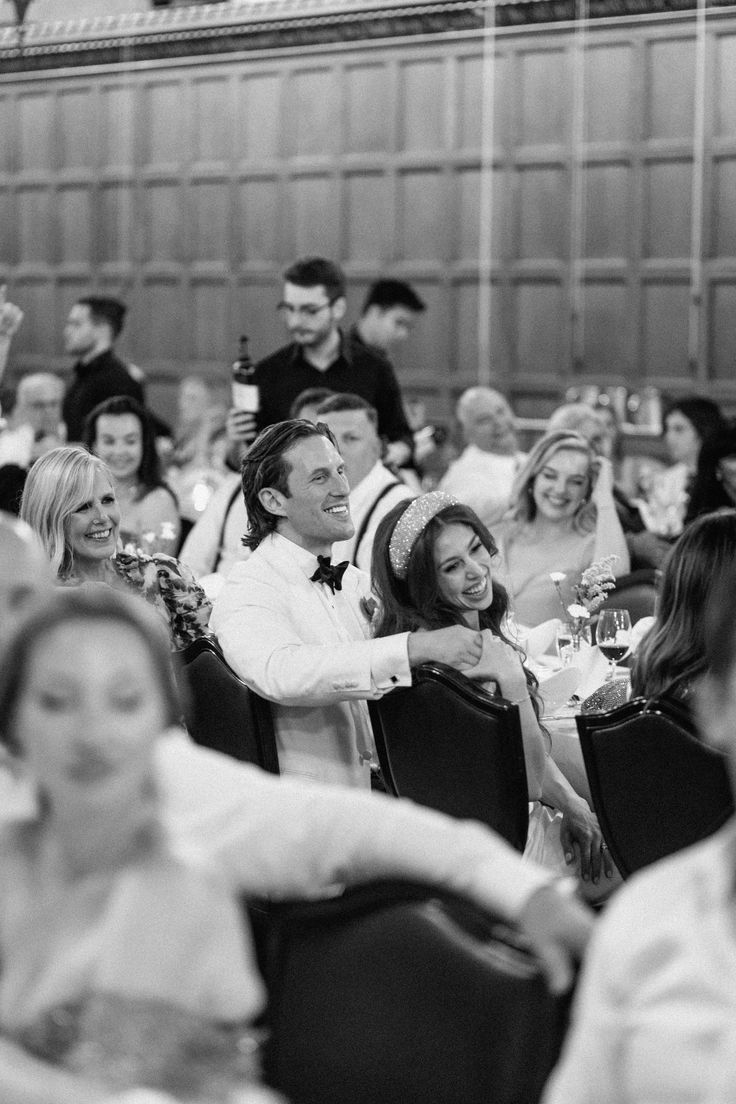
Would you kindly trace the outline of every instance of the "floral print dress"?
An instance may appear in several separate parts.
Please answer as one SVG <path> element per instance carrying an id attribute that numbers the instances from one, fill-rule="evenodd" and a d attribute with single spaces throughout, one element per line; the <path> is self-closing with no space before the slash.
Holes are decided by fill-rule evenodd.
<path id="1" fill-rule="evenodd" d="M 118 579 L 127 587 L 137 592 L 162 615 L 170 629 L 173 647 L 180 650 L 199 637 L 210 635 L 208 628 L 212 604 L 188 567 L 175 558 L 163 553 L 146 554 L 139 550 L 135 552 L 119 551 L 110 561 Z"/>

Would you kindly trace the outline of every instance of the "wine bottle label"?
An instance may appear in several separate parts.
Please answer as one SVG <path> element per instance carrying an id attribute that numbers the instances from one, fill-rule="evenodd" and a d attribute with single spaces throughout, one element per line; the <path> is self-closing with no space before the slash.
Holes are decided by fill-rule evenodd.
<path id="1" fill-rule="evenodd" d="M 233 406 L 237 409 L 251 413 L 257 413 L 260 408 L 259 389 L 257 385 L 253 384 L 249 384 L 233 381 L 232 386 L 232 398 Z"/>

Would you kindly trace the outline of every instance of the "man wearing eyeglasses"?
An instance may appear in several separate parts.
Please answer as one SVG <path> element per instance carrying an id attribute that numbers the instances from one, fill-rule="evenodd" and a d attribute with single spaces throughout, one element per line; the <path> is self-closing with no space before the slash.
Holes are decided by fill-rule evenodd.
<path id="1" fill-rule="evenodd" d="M 389 443 L 388 459 L 402 465 L 410 458 L 412 437 L 404 412 L 398 383 L 390 362 L 377 350 L 352 341 L 339 329 L 346 312 L 345 280 L 341 269 L 331 261 L 321 258 L 306 258 L 298 261 L 285 271 L 282 299 L 278 308 L 288 330 L 290 343 L 256 364 L 256 380 L 260 393 L 260 409 L 255 419 L 258 431 L 271 424 L 288 419 L 292 401 L 307 388 L 326 387 L 333 391 L 357 393 L 378 411 L 378 434 Z"/>

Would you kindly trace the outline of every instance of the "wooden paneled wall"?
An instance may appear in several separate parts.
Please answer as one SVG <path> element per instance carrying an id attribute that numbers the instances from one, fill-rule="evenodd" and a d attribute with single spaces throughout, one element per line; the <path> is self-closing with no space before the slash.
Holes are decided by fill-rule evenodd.
<path id="1" fill-rule="evenodd" d="M 170 407 L 175 379 L 192 370 L 223 380 L 240 332 L 249 332 L 254 356 L 265 355 L 284 340 L 275 311 L 282 270 L 294 257 L 316 252 L 340 260 L 349 275 L 352 314 L 371 279 L 387 272 L 412 280 L 430 307 L 398 362 L 404 384 L 426 391 L 439 411 L 465 385 L 489 377 L 514 394 L 520 414 L 544 413 L 569 383 L 579 380 L 702 390 L 735 401 L 733 355 L 736 326 L 736 21 L 726 13 L 709 19 L 706 34 L 702 159 L 695 142 L 695 26 L 690 16 L 594 23 L 583 33 L 567 25 L 499 30 L 489 46 L 476 34 L 211 58 L 0 77 L 0 274 L 28 315 L 16 347 L 15 369 L 65 365 L 59 337 L 68 308 L 78 295 L 99 288 L 121 295 L 131 307 L 121 351 L 146 369 L 159 408 Z M 692 302 L 693 189 L 702 189 L 702 294 Z"/>

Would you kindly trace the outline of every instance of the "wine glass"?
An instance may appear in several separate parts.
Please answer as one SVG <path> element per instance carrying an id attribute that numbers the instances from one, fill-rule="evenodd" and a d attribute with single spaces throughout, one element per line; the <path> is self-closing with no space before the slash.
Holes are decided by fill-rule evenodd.
<path id="1" fill-rule="evenodd" d="M 556 647 L 561 666 L 564 667 L 571 665 L 574 657 L 574 644 L 572 628 L 569 623 L 563 622 L 559 622 L 556 632 Z"/>
<path id="2" fill-rule="evenodd" d="M 599 649 L 610 663 L 610 668 L 605 681 L 612 681 L 615 677 L 616 664 L 628 653 L 630 646 L 631 621 L 628 610 L 622 609 L 606 609 L 600 613 L 597 624 L 596 639 Z"/>

